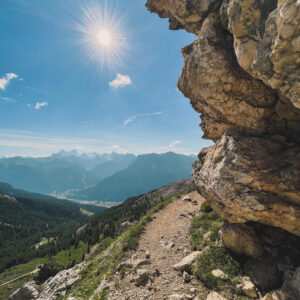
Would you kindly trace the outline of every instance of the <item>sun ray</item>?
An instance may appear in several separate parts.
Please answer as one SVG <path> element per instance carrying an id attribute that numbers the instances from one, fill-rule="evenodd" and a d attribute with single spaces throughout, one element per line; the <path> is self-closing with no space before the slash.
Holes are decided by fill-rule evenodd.
<path id="1" fill-rule="evenodd" d="M 103 1 L 102 4 L 98 2 L 81 3 L 81 16 L 74 21 L 73 28 L 78 34 L 78 44 L 84 48 L 87 54 L 87 59 L 89 63 L 98 65 L 99 69 L 107 68 L 111 70 L 115 69 L 121 65 L 123 65 L 130 52 L 128 33 L 125 35 L 125 30 L 124 19 L 121 14 L 117 11 L 117 5 L 113 6 L 112 4 L 108 5 L 108 1 Z"/>

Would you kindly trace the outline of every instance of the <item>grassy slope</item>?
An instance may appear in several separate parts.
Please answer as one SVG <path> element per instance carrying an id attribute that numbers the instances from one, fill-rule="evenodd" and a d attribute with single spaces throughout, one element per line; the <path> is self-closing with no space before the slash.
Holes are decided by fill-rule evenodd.
<path id="1" fill-rule="evenodd" d="M 68 250 L 59 252 L 58 254 L 53 257 L 47 258 L 38 258 L 31 261 L 25 264 L 18 265 L 11 268 L 0 274 L 0 285 L 3 283 L 31 272 L 36 269 L 37 265 L 41 264 L 50 263 L 59 268 L 64 268 L 71 264 L 74 259 L 77 264 L 82 260 L 82 256 L 87 252 L 87 244 L 80 243 L 76 250 L 73 246 L 70 250 Z M 31 281 L 35 276 L 33 274 L 22 278 L 12 283 L 0 287 L 0 300 L 6 300 L 12 293 L 26 282 Z"/>

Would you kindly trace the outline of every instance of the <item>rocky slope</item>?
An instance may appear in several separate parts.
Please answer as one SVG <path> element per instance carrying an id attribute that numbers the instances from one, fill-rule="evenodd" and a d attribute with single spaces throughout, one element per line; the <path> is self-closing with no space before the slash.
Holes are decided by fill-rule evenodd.
<path id="1" fill-rule="evenodd" d="M 189 98 L 194 109 L 201 114 L 201 125 L 205 138 L 211 139 L 216 143 L 212 147 L 202 150 L 199 155 L 200 161 L 194 164 L 192 179 L 201 195 L 205 197 L 216 211 L 227 221 L 222 230 L 223 241 L 230 248 L 240 254 L 257 257 L 271 256 L 275 259 L 271 263 L 285 279 L 289 268 L 286 262 L 284 267 L 277 261 L 279 256 L 285 256 L 278 249 L 289 240 L 299 257 L 300 215 L 300 82 L 300 2 L 295 0 L 148 0 L 146 4 L 148 9 L 163 18 L 169 18 L 170 29 L 184 29 L 197 35 L 195 41 L 183 49 L 184 65 L 177 85 L 185 96 Z M 275 281 L 265 289 L 270 289 L 276 287 Z M 295 260 L 293 266 L 299 266 L 299 261 Z M 255 245 L 252 250 L 246 245 Z"/>

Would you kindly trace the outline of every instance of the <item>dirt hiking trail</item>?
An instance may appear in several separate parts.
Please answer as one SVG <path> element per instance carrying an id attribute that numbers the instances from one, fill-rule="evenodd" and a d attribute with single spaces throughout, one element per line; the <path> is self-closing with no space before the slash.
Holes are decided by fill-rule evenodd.
<path id="1" fill-rule="evenodd" d="M 198 281 L 193 279 L 189 280 L 188 275 L 177 271 L 172 267 L 191 253 L 189 245 L 189 230 L 192 218 L 199 210 L 201 205 L 205 200 L 196 192 L 194 191 L 176 200 L 155 214 L 152 221 L 146 227 L 144 232 L 141 236 L 137 251 L 132 256 L 132 260 L 138 261 L 144 259 L 150 255 L 149 264 L 140 267 L 147 271 L 152 275 L 148 283 L 142 286 L 136 286 L 133 279 L 135 275 L 131 273 L 126 274 L 122 280 L 118 274 L 114 279 L 116 289 L 111 290 L 107 299 L 121 300 L 142 299 L 201 299 L 198 297 L 194 297 L 195 294 L 202 295 L 204 300 L 209 291 Z M 191 197 L 191 201 L 186 201 L 185 196 Z"/>

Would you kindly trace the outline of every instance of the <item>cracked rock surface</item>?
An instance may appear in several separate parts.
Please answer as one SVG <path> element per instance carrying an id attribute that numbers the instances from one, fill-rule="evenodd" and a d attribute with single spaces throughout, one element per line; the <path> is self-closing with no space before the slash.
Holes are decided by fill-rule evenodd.
<path id="1" fill-rule="evenodd" d="M 200 163 L 195 163 L 192 179 L 198 190 L 224 219 L 231 223 L 240 223 L 255 222 L 283 229 L 300 237 L 300 48 L 300 2 L 296 0 L 162 0 L 148 0 L 146 4 L 149 10 L 164 18 L 169 18 L 170 29 L 184 29 L 195 34 L 195 41 L 183 49 L 184 63 L 178 83 L 179 89 L 189 98 L 194 109 L 200 113 L 202 130 L 205 138 L 213 140 L 215 145 L 199 153 Z"/>

